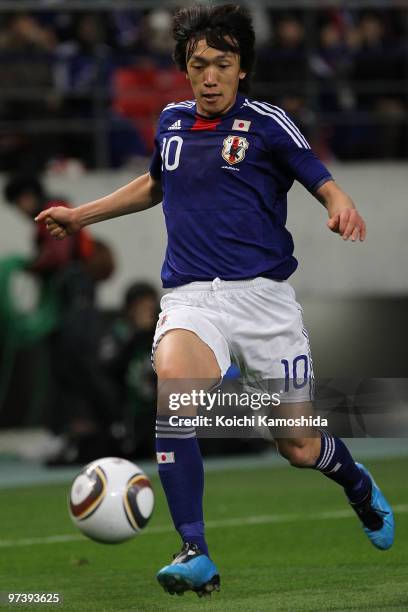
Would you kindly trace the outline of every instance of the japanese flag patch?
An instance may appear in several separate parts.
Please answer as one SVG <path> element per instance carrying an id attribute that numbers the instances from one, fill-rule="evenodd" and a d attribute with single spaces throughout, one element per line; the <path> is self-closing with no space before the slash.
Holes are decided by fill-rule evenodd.
<path id="1" fill-rule="evenodd" d="M 158 464 L 173 463 L 175 463 L 175 453 L 173 452 L 157 452 L 156 455 Z"/>
<path id="2" fill-rule="evenodd" d="M 232 130 L 236 130 L 248 132 L 251 124 L 251 121 L 238 119 L 235 119 L 232 128 Z"/>

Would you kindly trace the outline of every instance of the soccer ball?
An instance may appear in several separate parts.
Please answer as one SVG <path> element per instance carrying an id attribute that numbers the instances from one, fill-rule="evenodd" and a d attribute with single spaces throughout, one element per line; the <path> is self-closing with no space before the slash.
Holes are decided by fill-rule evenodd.
<path id="1" fill-rule="evenodd" d="M 69 510 L 71 518 L 76 526 L 88 537 L 99 542 L 110 543 L 118 543 L 132 538 L 146 526 L 152 514 L 154 505 L 154 496 L 151 484 L 148 478 L 138 466 L 127 460 L 111 457 L 96 460 L 84 467 L 74 480 L 71 488 L 69 500 Z"/>

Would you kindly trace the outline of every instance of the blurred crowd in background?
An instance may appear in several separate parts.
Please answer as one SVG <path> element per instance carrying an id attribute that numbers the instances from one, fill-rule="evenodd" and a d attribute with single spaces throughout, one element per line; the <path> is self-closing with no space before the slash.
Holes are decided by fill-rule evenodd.
<path id="1" fill-rule="evenodd" d="M 157 117 L 166 102 L 191 98 L 191 91 L 184 75 L 174 67 L 172 59 L 171 12 L 165 9 L 141 10 L 117 10 L 93 12 L 55 10 L 27 13 L 0 13 L 0 171 L 39 171 L 45 168 L 62 172 L 69 162 L 85 169 L 127 166 L 136 157 L 151 154 Z M 407 158 L 408 154 L 408 8 L 347 9 L 343 8 L 309 8 L 291 12 L 255 6 L 251 8 L 257 33 L 258 59 L 251 96 L 283 106 L 299 124 L 319 155 L 326 160 Z"/>

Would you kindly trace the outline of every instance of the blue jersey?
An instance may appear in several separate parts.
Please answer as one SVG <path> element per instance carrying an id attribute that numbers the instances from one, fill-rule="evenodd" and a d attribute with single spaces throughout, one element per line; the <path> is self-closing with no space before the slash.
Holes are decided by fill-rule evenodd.
<path id="1" fill-rule="evenodd" d="M 224 280 L 248 279 L 260 276 L 278 280 L 287 279 L 298 266 L 293 254 L 293 239 L 285 226 L 287 217 L 287 194 L 296 178 L 311 192 L 315 192 L 323 183 L 332 178 L 328 170 L 316 157 L 305 138 L 281 108 L 238 95 L 234 106 L 225 114 L 216 118 L 207 119 L 197 115 L 195 101 L 170 104 L 161 112 L 150 170 L 151 176 L 162 182 L 164 211 L 168 237 L 168 244 L 162 271 L 163 287 L 173 287 L 196 281 L 208 281 L 218 277 Z"/>

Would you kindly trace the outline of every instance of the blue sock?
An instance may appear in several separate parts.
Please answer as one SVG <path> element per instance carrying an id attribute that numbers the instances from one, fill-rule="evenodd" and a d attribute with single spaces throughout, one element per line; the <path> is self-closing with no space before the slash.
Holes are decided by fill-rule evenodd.
<path id="1" fill-rule="evenodd" d="M 357 467 L 349 451 L 341 439 L 322 430 L 321 435 L 321 449 L 320 454 L 315 465 L 315 469 L 321 471 L 324 475 L 338 483 L 343 487 L 348 498 L 351 503 L 359 503 L 371 492 L 371 482 L 368 476 Z"/>
<path id="2" fill-rule="evenodd" d="M 174 524 L 184 542 L 197 544 L 203 553 L 208 556 L 208 549 L 204 534 L 203 508 L 204 472 L 202 459 L 194 427 L 169 427 L 168 416 L 158 416 L 156 422 L 156 450 L 159 474 Z"/>

